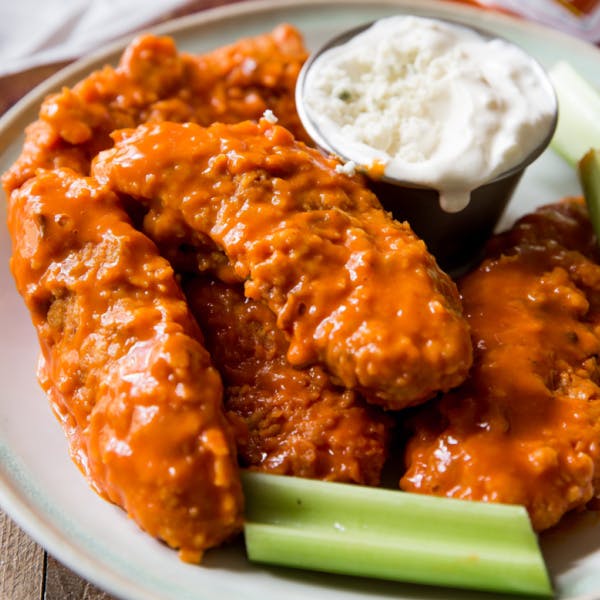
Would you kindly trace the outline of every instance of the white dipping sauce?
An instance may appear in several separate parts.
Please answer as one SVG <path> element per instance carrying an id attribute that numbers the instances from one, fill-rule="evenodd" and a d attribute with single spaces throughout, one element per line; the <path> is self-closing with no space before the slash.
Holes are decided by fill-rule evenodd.
<path id="1" fill-rule="evenodd" d="M 307 71 L 303 89 L 305 111 L 333 151 L 345 159 L 367 168 L 378 163 L 385 165 L 384 175 L 409 183 L 439 189 L 442 209 L 456 213 L 468 204 L 471 191 L 520 163 L 547 138 L 557 111 L 554 93 L 541 67 L 521 49 L 500 39 L 488 39 L 470 29 L 436 20 L 410 16 L 396 16 L 381 20 L 342 45 L 331 48 L 318 57 Z"/>

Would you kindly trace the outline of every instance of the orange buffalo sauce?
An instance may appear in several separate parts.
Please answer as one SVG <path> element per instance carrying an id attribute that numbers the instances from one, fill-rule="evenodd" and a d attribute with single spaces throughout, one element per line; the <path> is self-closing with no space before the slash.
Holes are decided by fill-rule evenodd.
<path id="1" fill-rule="evenodd" d="M 223 417 L 222 387 L 173 273 L 204 273 L 221 281 L 191 293 L 191 303 L 206 327 L 215 362 L 226 379 L 228 408 L 239 426 L 238 449 L 244 463 L 270 471 L 376 484 L 385 455 L 389 420 L 361 402 L 355 387 L 378 403 L 399 408 L 461 383 L 471 363 L 471 346 L 455 285 L 442 273 L 407 226 L 388 219 L 360 181 L 336 172 L 337 162 L 299 144 L 287 130 L 265 124 L 217 125 L 210 132 L 198 126 L 156 125 L 164 120 L 208 124 L 258 118 L 268 107 L 297 138 L 304 138 L 293 104 L 293 85 L 306 54 L 297 31 L 285 25 L 266 36 L 249 39 L 198 58 L 177 53 L 171 40 L 146 35 L 131 44 L 116 69 L 107 67 L 45 101 L 39 120 L 29 128 L 22 155 L 2 180 L 11 198 L 9 222 L 15 242 L 13 271 L 39 331 L 43 355 L 39 377 L 69 438 L 72 455 L 98 492 L 120 505 L 147 531 L 179 549 L 183 558 L 193 560 L 240 529 L 242 503 L 230 427 Z M 423 408 L 415 420 L 403 487 L 421 492 L 526 504 L 537 528 L 542 529 L 598 493 L 599 446 L 598 305 L 599 273 L 594 254 L 580 206 L 569 209 L 539 226 L 527 219 L 518 231 L 534 233 L 529 242 L 509 239 L 474 273 L 460 282 L 475 347 L 475 364 L 469 382 Z M 132 196 L 118 198 L 86 176 L 98 152 L 113 146 L 112 131 L 142 123 L 153 123 L 146 131 L 117 133 L 117 155 L 97 161 L 108 184 Z M 133 229 L 120 202 L 134 209 L 138 230 Z M 226 339 L 228 353 L 218 347 Z"/>
<path id="2" fill-rule="evenodd" d="M 279 25 L 271 33 L 245 39 L 199 56 L 178 52 L 171 38 L 146 35 L 136 38 L 124 52 L 116 69 L 108 66 L 91 74 L 73 87 L 49 96 L 42 105 L 39 119 L 27 128 L 25 144 L 21 156 L 2 178 L 7 193 L 19 186 L 39 168 L 69 167 L 88 175 L 90 160 L 101 150 L 111 146 L 110 134 L 116 129 L 135 126 L 141 123 L 162 121 L 193 122 L 208 125 L 215 121 L 233 123 L 246 119 L 258 119 L 266 109 L 272 110 L 281 122 L 302 140 L 307 138 L 295 109 L 294 88 L 298 73 L 307 56 L 300 33 L 290 25 Z"/>
<path id="3" fill-rule="evenodd" d="M 201 342 L 202 338 L 168 262 L 159 255 L 153 243 L 131 225 L 117 198 L 94 182 L 66 170 L 40 172 L 9 198 L 8 223 L 13 242 L 12 271 L 37 329 L 41 348 L 40 381 L 68 437 L 72 456 L 97 492 L 123 508 L 145 530 L 179 550 L 183 559 L 198 561 L 204 550 L 219 544 L 240 530 L 243 504 L 233 437 L 223 413 L 221 380 Z"/>
<path id="4" fill-rule="evenodd" d="M 276 325 L 289 336 L 288 361 L 295 366 L 322 364 L 341 385 L 361 391 L 370 401 L 395 409 L 417 404 L 462 382 L 471 363 L 471 344 L 455 286 L 406 223 L 394 221 L 360 179 L 337 172 L 338 162 L 294 139 L 290 131 L 261 119 L 260 123 L 214 124 L 206 129 L 195 124 L 157 123 L 115 133 L 115 147 L 99 154 L 93 165 L 93 175 L 116 192 L 130 196 L 147 208 L 146 224 L 159 220 L 164 228 L 178 236 L 174 241 L 195 247 L 194 234 L 208 236 L 227 257 L 239 281 L 245 281 L 245 296 L 265 301 L 277 317 Z"/>
<path id="5" fill-rule="evenodd" d="M 216 363 L 226 376 L 227 408 L 235 423 L 239 453 L 247 466 L 299 475 L 376 485 L 386 456 L 390 420 L 378 407 L 368 407 L 355 389 L 346 389 L 339 383 L 370 390 L 384 383 L 394 404 L 415 403 L 463 379 L 471 361 L 471 348 L 455 287 L 407 226 L 392 222 L 361 182 L 336 173 L 337 162 L 294 141 L 305 136 L 294 109 L 293 87 L 306 53 L 297 30 L 284 25 L 271 32 L 198 57 L 177 53 L 171 39 L 144 36 L 133 42 L 116 68 L 107 67 L 44 101 L 39 120 L 29 127 L 21 156 L 2 180 L 10 199 L 10 225 L 14 240 L 13 272 L 39 333 L 42 349 L 40 380 L 68 436 L 73 457 L 98 493 L 123 507 L 142 528 L 179 550 L 185 560 L 197 560 L 204 551 L 239 531 L 242 503 L 230 428 L 223 413 L 221 382 L 202 344 L 202 338 L 182 296 L 173 272 L 203 274 L 224 280 L 217 295 L 204 300 L 220 312 L 204 326 L 240 340 L 250 355 L 222 354 L 213 340 Z M 215 126 L 217 144 L 203 146 L 207 180 L 196 183 L 189 206 L 149 205 L 142 197 L 116 196 L 86 176 L 98 153 L 113 145 L 113 130 L 148 123 L 181 121 L 205 124 L 258 118 L 269 108 L 288 129 L 246 123 L 230 130 L 225 124 Z M 201 171 L 172 164 L 159 174 L 176 194 Z M 205 191 L 227 200 L 236 184 L 244 203 L 224 202 L 217 227 L 203 228 L 217 204 L 201 205 Z M 196 161 L 192 140 L 181 144 L 167 133 L 157 148 L 144 150 L 144 159 L 151 161 L 157 149 L 165 159 L 178 148 Z M 388 315 L 406 326 L 392 353 L 384 337 L 389 335 Z M 245 300 L 236 287 L 254 269 Z M 151 183 L 154 173 L 137 171 L 132 179 Z M 128 209 L 138 230 L 133 228 L 123 208 Z M 262 300 L 263 296 L 277 311 L 276 316 Z M 240 252 L 246 240 L 250 253 Z M 402 307 L 388 303 L 402 298 Z"/>
<path id="6" fill-rule="evenodd" d="M 537 530 L 553 526 L 567 511 L 583 506 L 600 492 L 600 313 L 600 255 L 584 206 L 576 200 L 545 208 L 521 220 L 513 230 L 495 239 L 490 247 L 490 257 L 459 282 L 460 290 L 475 349 L 474 365 L 466 384 L 423 409 L 416 418 L 406 457 L 408 469 L 400 484 L 406 490 L 461 498 L 525 505 Z"/>

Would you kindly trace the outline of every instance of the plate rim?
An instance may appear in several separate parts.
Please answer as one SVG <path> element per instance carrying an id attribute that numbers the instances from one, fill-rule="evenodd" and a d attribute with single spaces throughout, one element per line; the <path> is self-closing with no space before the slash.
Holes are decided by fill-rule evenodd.
<path id="1" fill-rule="evenodd" d="M 16 135 L 22 135 L 22 119 L 25 113 L 38 106 L 44 96 L 55 90 L 65 80 L 89 72 L 90 66 L 120 53 L 133 38 L 143 32 L 159 35 L 175 35 L 205 25 L 276 10 L 284 12 L 288 9 L 309 8 L 316 9 L 328 6 L 353 7 L 369 6 L 368 0 L 239 0 L 232 4 L 206 9 L 120 36 L 62 68 L 32 89 L 0 117 L 0 156 L 13 143 Z M 0 473 L 0 505 L 6 514 L 33 539 L 56 558 L 84 578 L 111 594 L 133 600 L 160 600 L 159 596 L 149 590 L 140 588 L 137 581 L 128 579 L 112 570 L 104 563 L 95 563 L 78 542 L 65 537 L 59 526 L 36 511 L 13 478 L 2 469 Z M 488 25 L 492 28 L 500 23 L 514 27 L 524 32 L 532 32 L 536 37 L 556 42 L 578 54 L 588 54 L 592 60 L 600 61 L 600 48 L 560 31 L 510 15 L 486 10 L 451 0 L 377 0 L 374 5 L 436 11 L 450 11 L 459 19 L 463 16 L 474 18 L 484 26 Z M 3 447 L 0 439 L 0 466 L 4 466 Z M 572 598 L 588 599 L 592 600 L 592 595 L 586 594 Z"/>

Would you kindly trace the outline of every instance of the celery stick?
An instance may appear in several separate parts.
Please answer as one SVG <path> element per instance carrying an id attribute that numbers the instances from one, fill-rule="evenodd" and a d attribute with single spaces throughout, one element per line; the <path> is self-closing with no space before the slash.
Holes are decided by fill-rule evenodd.
<path id="1" fill-rule="evenodd" d="M 591 149 L 583 156 L 578 165 L 578 171 L 591 222 L 597 239 L 600 239 L 600 149 Z M 600 146 L 600 138 L 598 141 Z"/>
<path id="2" fill-rule="evenodd" d="M 344 574 L 374 577 L 409 582 L 546 596 L 552 593 L 548 575 L 526 512 L 522 507 L 457 500 L 374 488 L 247 472 L 243 476 L 246 505 L 245 539 L 248 557 L 252 561 Z"/>
<path id="3" fill-rule="evenodd" d="M 561 61 L 554 66 L 548 73 L 553 84 L 558 98 L 559 112 L 557 127 L 550 146 L 574 167 L 581 157 L 586 153 L 589 148 L 600 146 L 600 92 L 573 69 L 568 63 Z"/>

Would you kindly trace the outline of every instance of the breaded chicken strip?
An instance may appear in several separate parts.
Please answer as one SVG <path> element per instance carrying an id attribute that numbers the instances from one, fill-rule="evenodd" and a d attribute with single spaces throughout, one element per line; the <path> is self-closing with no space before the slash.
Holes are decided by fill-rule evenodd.
<path id="1" fill-rule="evenodd" d="M 392 422 L 379 408 L 367 405 L 355 392 L 334 386 L 319 365 L 304 369 L 294 369 L 285 359 L 288 343 L 283 332 L 277 328 L 274 315 L 264 303 L 245 298 L 241 285 L 233 286 L 202 278 L 195 278 L 183 286 L 188 302 L 204 333 L 207 348 L 224 381 L 225 408 L 244 423 L 246 435 L 238 437 L 238 451 L 243 465 L 261 471 L 327 480 L 373 485 L 380 484 L 381 472 L 387 453 L 387 441 Z"/>
<path id="2" fill-rule="evenodd" d="M 406 454 L 408 470 L 400 482 L 403 490 L 463 498 L 525 505 L 538 531 L 555 525 L 566 511 L 583 506 L 600 492 L 600 293 L 600 253 L 582 202 L 573 200 L 550 206 L 523 218 L 511 231 L 491 241 L 487 259 L 459 283 L 466 315 L 471 327 L 476 359 L 469 380 L 457 390 L 419 410 Z"/>
<path id="3" fill-rule="evenodd" d="M 99 151 L 113 145 L 109 135 L 115 129 L 134 127 L 141 123 L 162 121 L 193 122 L 208 125 L 215 121 L 232 123 L 247 119 L 258 119 L 268 107 L 301 139 L 307 138 L 295 109 L 294 92 L 297 76 L 307 56 L 300 33 L 290 25 L 279 25 L 271 33 L 241 40 L 200 56 L 178 53 L 172 38 L 144 35 L 134 40 L 126 50 L 116 68 L 108 66 L 91 74 L 72 88 L 64 88 L 60 93 L 49 96 L 42 105 L 39 119 L 27 129 L 23 152 L 15 164 L 5 175 L 3 181 L 8 193 L 33 176 L 37 168 L 51 168 L 69 167 L 85 175 L 89 174 L 89 162 Z"/>
<path id="4" fill-rule="evenodd" d="M 393 221 L 359 177 L 351 178 L 337 172 L 338 162 L 296 141 L 288 130 L 261 120 L 260 124 L 246 122 L 235 125 L 215 124 L 207 129 L 193 124 L 161 123 L 118 132 L 114 149 L 100 153 L 93 167 L 94 176 L 114 190 L 134 197 L 149 210 L 148 218 L 159 218 L 164 211 L 178 213 L 188 229 L 207 235 L 228 258 L 239 281 L 245 281 L 245 295 L 265 301 L 277 317 L 277 324 L 290 338 L 287 360 L 296 367 L 322 363 L 335 377 L 337 383 L 365 394 L 372 401 L 397 410 L 421 402 L 440 390 L 447 390 L 463 381 L 471 363 L 471 344 L 456 288 L 406 223 Z"/>
<path id="5" fill-rule="evenodd" d="M 242 497 L 232 433 L 223 413 L 221 380 L 201 342 L 201 335 L 166 260 L 160 257 L 154 243 L 133 228 L 115 196 L 97 186 L 94 181 L 65 170 L 39 173 L 10 196 L 8 222 L 13 241 L 12 271 L 37 329 L 42 351 L 40 381 L 68 435 L 72 457 L 98 492 L 123 508 L 145 530 L 176 548 L 186 560 L 198 560 L 204 550 L 222 542 L 241 529 Z"/>

